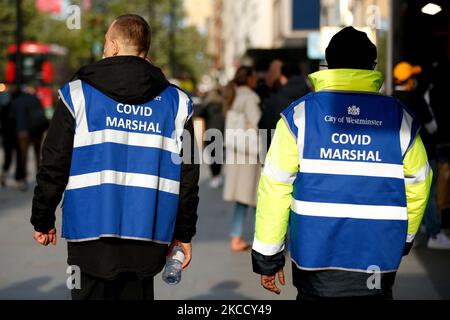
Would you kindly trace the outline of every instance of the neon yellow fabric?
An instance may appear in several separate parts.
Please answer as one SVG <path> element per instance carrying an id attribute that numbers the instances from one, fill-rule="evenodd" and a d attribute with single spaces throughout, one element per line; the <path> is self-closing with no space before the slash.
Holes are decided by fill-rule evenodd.
<path id="1" fill-rule="evenodd" d="M 285 240 L 289 219 L 290 207 L 292 200 L 293 185 L 278 182 L 268 177 L 262 173 L 258 190 L 258 202 L 256 215 L 255 238 L 259 241 L 265 244 L 277 244 Z M 270 165 L 287 172 L 297 173 L 299 166 L 298 150 L 296 142 L 283 119 L 278 122 L 275 134 L 266 158 L 266 162 L 270 163 Z"/>
<path id="2" fill-rule="evenodd" d="M 406 184 L 406 193 L 408 213 L 408 235 L 415 235 L 419 228 L 424 215 L 431 187 L 433 174 L 431 168 L 429 173 L 423 181 L 420 181 L 414 184 Z M 403 166 L 404 164 L 404 173 L 405 177 L 414 176 L 423 168 L 428 165 L 428 161 L 426 151 L 420 136 L 417 136 L 413 145 L 405 156 Z"/>
<path id="3" fill-rule="evenodd" d="M 368 92 L 378 92 L 380 89 L 384 81 L 384 77 L 382 73 L 378 71 L 370 70 L 348 69 L 331 69 L 327 70 L 322 70 L 309 75 L 309 79 L 316 91 L 327 90 L 346 90 Z"/>

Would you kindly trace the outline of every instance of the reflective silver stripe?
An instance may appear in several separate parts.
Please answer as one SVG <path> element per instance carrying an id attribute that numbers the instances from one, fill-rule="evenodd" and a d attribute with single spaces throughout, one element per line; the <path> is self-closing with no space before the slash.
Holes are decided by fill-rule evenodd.
<path id="1" fill-rule="evenodd" d="M 140 147 L 159 148 L 179 155 L 180 151 L 179 145 L 176 140 L 158 135 L 109 129 L 89 132 L 86 116 L 85 105 L 85 100 L 81 81 L 77 80 L 69 84 L 71 98 L 74 106 L 75 112 L 74 116 L 77 124 L 76 131 L 74 138 L 74 148 L 76 148 L 105 143 L 114 143 Z M 65 100 L 63 101 L 70 111 L 70 108 Z"/>
<path id="2" fill-rule="evenodd" d="M 279 253 L 284 251 L 285 246 L 285 242 L 284 241 L 276 244 L 266 244 L 254 238 L 252 249 L 261 254 L 267 256 L 272 256 Z"/>
<path id="3" fill-rule="evenodd" d="M 178 153 L 180 153 L 182 148 L 182 143 L 181 139 L 184 128 L 185 125 L 190 116 L 189 111 L 189 98 L 186 93 L 185 93 L 181 90 L 177 88 L 176 90 L 177 90 L 179 97 L 179 101 L 178 110 L 175 121 L 175 128 L 176 140 L 178 147 Z"/>
<path id="4" fill-rule="evenodd" d="M 264 175 L 277 182 L 287 184 L 293 184 L 296 178 L 297 173 L 295 172 L 288 172 L 271 165 L 267 160 L 264 165 L 263 175 Z"/>
<path id="5" fill-rule="evenodd" d="M 115 238 L 129 240 L 134 240 L 151 242 L 163 244 L 170 244 L 170 242 L 166 242 L 157 240 L 155 240 L 148 238 L 133 237 L 123 236 L 111 234 L 103 234 L 96 237 L 95 237 L 79 239 L 69 239 L 65 238 L 67 242 L 72 242 L 74 243 L 91 241 L 98 240 L 102 238 Z"/>
<path id="6" fill-rule="evenodd" d="M 298 154 L 300 162 L 300 164 L 303 158 L 305 141 L 305 103 L 303 100 L 302 102 L 297 105 L 294 109 L 294 114 L 293 118 L 294 122 L 298 129 L 297 146 L 298 144 Z"/>
<path id="7" fill-rule="evenodd" d="M 179 153 L 177 143 L 174 139 L 168 138 L 158 135 L 122 131 L 118 130 L 107 129 L 99 131 L 80 133 L 76 133 L 74 140 L 74 148 L 76 148 L 105 143 L 111 143 L 124 144 L 132 146 L 155 148 L 159 148 L 174 153 Z"/>
<path id="8" fill-rule="evenodd" d="M 353 272 L 366 273 L 370 272 L 370 269 L 365 270 L 361 269 L 355 269 L 336 267 L 329 267 L 313 268 L 309 268 L 300 266 L 295 260 L 291 258 L 292 262 L 295 264 L 298 269 L 308 271 L 320 271 L 333 270 L 346 271 Z M 377 271 L 377 273 L 383 274 L 396 272 L 398 270 L 396 269 L 393 270 Z"/>
<path id="9" fill-rule="evenodd" d="M 83 94 L 82 84 L 81 80 L 75 80 L 77 81 L 70 82 L 69 85 L 70 90 L 70 94 L 75 111 L 76 129 L 76 134 L 80 133 L 81 134 L 89 132 L 88 127 L 86 116 L 85 103 L 84 92 Z"/>
<path id="10" fill-rule="evenodd" d="M 408 233 L 406 242 L 408 243 L 412 243 L 414 241 L 416 234 L 409 234 Z"/>
<path id="11" fill-rule="evenodd" d="M 110 184 L 134 187 L 138 187 L 154 189 L 178 195 L 180 186 L 179 182 L 173 180 L 161 178 L 157 176 L 143 174 L 120 172 L 108 170 L 97 172 L 73 176 L 70 177 L 66 190 L 72 190 L 89 187 L 98 186 L 104 184 Z"/>
<path id="12" fill-rule="evenodd" d="M 403 166 L 400 165 L 381 163 L 346 161 L 322 160 L 304 159 L 300 164 L 300 172 L 307 173 L 329 174 L 342 175 L 367 176 L 370 177 L 382 177 L 404 179 Z"/>
<path id="13" fill-rule="evenodd" d="M 407 112 L 403 110 L 403 117 L 400 132 L 400 142 L 402 154 L 402 156 L 406 156 L 405 155 L 408 150 L 409 145 L 410 146 L 411 139 L 411 135 L 413 119 L 411 115 Z"/>
<path id="14" fill-rule="evenodd" d="M 380 220 L 406 220 L 408 219 L 406 207 L 387 206 L 363 205 L 328 203 L 310 202 L 304 201 L 293 200 L 291 207 L 292 211 L 300 215 L 322 217 L 345 218 Z"/>
<path id="15" fill-rule="evenodd" d="M 426 162 L 428 163 L 417 172 L 416 173 L 411 175 L 405 176 L 405 184 L 416 184 L 426 180 L 425 179 L 429 176 L 429 175 L 431 171 L 431 168 L 428 162 Z"/>

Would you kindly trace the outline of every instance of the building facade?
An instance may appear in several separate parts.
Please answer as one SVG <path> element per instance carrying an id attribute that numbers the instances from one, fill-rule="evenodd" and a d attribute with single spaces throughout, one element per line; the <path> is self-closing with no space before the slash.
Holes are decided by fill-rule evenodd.
<path id="1" fill-rule="evenodd" d="M 320 26 L 320 0 L 222 0 L 222 11 L 221 15 L 222 25 L 222 39 L 224 52 L 223 61 L 223 68 L 226 78 L 231 79 L 237 67 L 242 64 L 252 64 L 246 55 L 249 50 L 256 49 L 306 48 L 308 33 L 318 31 Z"/>

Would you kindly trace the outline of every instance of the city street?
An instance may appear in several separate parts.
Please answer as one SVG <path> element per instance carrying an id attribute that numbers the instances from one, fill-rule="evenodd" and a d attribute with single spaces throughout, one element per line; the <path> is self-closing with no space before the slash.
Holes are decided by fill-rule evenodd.
<path id="1" fill-rule="evenodd" d="M 296 292 L 291 284 L 290 263 L 286 269 L 287 275 L 287 283 L 280 297 L 266 292 L 259 284 L 259 277 L 252 273 L 250 253 L 231 253 L 229 249 L 228 235 L 233 205 L 223 202 L 221 197 L 222 191 L 209 189 L 207 185 L 208 168 L 202 167 L 198 231 L 194 243 L 193 260 L 189 269 L 183 275 L 182 282 L 177 286 L 171 287 L 165 284 L 158 275 L 155 282 L 155 295 L 156 299 L 295 299 Z M 66 246 L 64 240 L 59 240 L 56 247 L 39 247 L 32 238 L 32 228 L 29 222 L 32 194 L 32 188 L 25 193 L 9 188 L 0 190 L 0 299 L 70 299 L 70 294 L 66 287 Z M 403 261 L 394 291 L 395 299 L 450 299 L 450 251 L 433 251 L 426 249 L 421 240 L 410 255 Z M 59 228 L 61 220 L 61 213 L 58 209 L 57 218 Z M 10 179 L 9 184 L 14 184 Z"/>

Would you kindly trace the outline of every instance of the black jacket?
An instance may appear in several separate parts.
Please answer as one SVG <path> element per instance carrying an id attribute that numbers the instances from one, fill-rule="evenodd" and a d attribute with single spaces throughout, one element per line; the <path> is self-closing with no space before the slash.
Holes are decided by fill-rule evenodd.
<path id="1" fill-rule="evenodd" d="M 447 59 L 447 61 L 440 62 L 434 67 L 432 77 L 432 88 L 430 91 L 430 105 L 434 113 L 438 127 L 437 137 L 438 135 L 437 143 L 440 145 L 449 147 L 450 143 L 450 127 L 448 124 L 450 117 L 450 109 L 448 106 L 448 90 L 450 86 L 449 74 L 450 70 L 450 63 Z"/>
<path id="2" fill-rule="evenodd" d="M 25 132 L 32 136 L 40 137 L 48 127 L 48 121 L 45 115 L 45 112 L 40 101 L 37 96 L 21 91 L 14 98 L 11 103 L 10 117 L 15 123 L 15 128 L 17 132 Z"/>
<path id="3" fill-rule="evenodd" d="M 409 108 L 414 114 L 418 120 L 421 126 L 420 135 L 422 139 L 427 152 L 428 159 L 434 159 L 436 150 L 436 134 L 431 134 L 426 130 L 425 125 L 433 120 L 434 116 L 431 110 L 426 101 L 422 92 L 416 89 L 409 91 L 404 91 L 396 89 L 393 93 L 393 97 L 399 100 Z"/>
<path id="4" fill-rule="evenodd" d="M 294 76 L 289 79 L 287 84 L 279 89 L 278 92 L 273 95 L 269 98 L 265 100 L 263 107 L 263 114 L 259 122 L 259 129 L 273 130 L 276 128 L 277 122 L 281 119 L 280 113 L 292 103 L 305 95 L 310 91 L 303 76 Z M 270 133 L 268 136 L 268 146 L 270 146 L 271 138 Z"/>
<path id="5" fill-rule="evenodd" d="M 61 199 L 69 178 L 74 135 L 74 121 L 73 117 L 61 100 L 55 111 L 42 151 L 43 158 L 37 176 L 37 185 L 34 193 L 31 222 L 37 231 L 45 232 L 55 227 L 55 211 Z M 79 265 L 83 272 L 100 278 L 112 279 L 122 272 L 136 272 L 142 278 L 154 275 L 161 271 L 164 265 L 167 245 L 146 242 L 115 239 L 101 239 L 94 241 L 79 243 L 68 243 L 68 265 Z M 77 72 L 75 78 L 86 82 L 117 101 L 132 104 L 138 104 L 147 102 L 159 95 L 169 84 L 161 70 L 141 58 L 130 56 L 121 56 L 104 59 L 99 62 L 84 67 Z M 180 188 L 180 201 L 174 237 L 183 242 L 190 242 L 196 231 L 198 192 L 199 165 L 193 164 L 182 164 Z M 193 137 L 194 133 L 192 119 L 184 127 Z M 193 144 L 195 139 L 182 139 Z M 187 149 L 194 150 L 194 145 Z"/>

